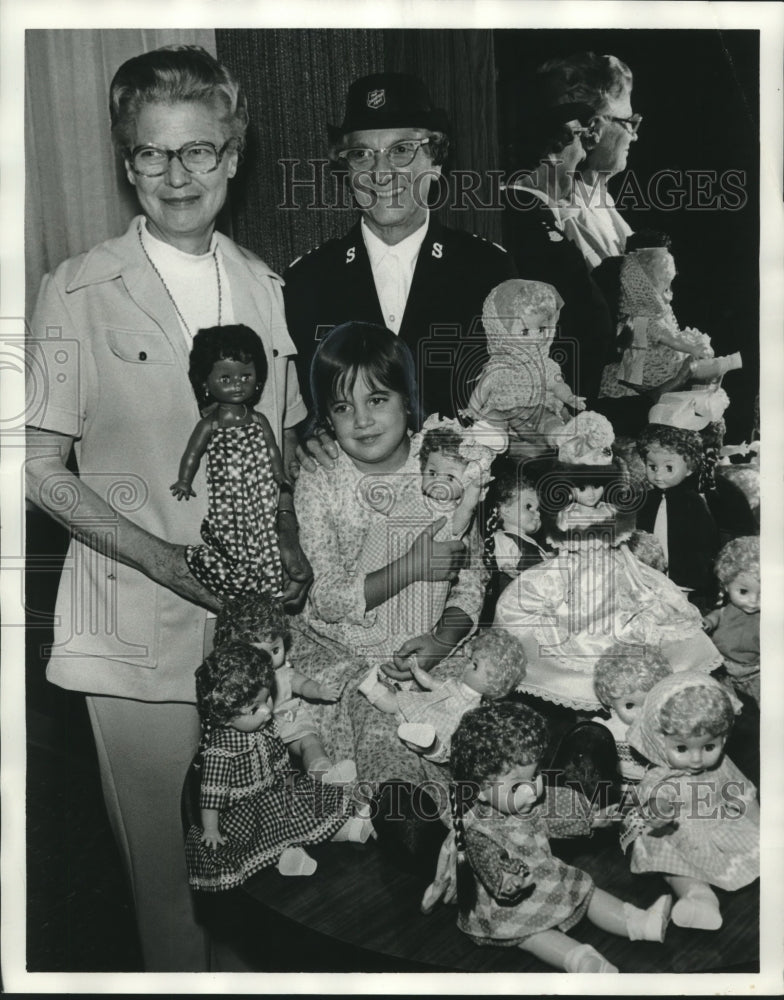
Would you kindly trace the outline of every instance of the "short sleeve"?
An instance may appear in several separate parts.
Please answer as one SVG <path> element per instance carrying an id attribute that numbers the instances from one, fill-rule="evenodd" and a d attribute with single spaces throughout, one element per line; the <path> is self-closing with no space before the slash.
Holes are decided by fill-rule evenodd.
<path id="1" fill-rule="evenodd" d="M 227 807 L 231 782 L 232 762 L 232 757 L 223 751 L 211 750 L 204 752 L 199 799 L 199 808 L 210 809 L 221 809 Z"/>

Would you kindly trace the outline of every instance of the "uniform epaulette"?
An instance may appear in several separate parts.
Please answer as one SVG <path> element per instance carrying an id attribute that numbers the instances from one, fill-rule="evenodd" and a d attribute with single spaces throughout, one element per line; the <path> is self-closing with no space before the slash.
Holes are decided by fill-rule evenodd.
<path id="1" fill-rule="evenodd" d="M 487 238 L 477 233 L 470 234 L 475 238 L 487 244 L 491 245 L 495 247 L 501 251 L 506 254 L 508 252 L 506 248 L 496 242 L 491 241 Z"/>
<path id="2" fill-rule="evenodd" d="M 321 248 L 325 244 L 320 244 L 316 246 L 311 248 L 304 253 L 295 258 L 288 266 L 286 269 L 287 271 L 296 265 L 305 258 Z"/>

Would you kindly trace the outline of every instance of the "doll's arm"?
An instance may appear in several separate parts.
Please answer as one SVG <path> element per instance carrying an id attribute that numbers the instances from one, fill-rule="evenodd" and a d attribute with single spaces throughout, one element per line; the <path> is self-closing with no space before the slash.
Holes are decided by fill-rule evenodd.
<path id="1" fill-rule="evenodd" d="M 520 895 L 533 881 L 531 871 L 519 850 L 512 844 L 502 845 L 476 828 L 466 832 L 467 855 L 472 869 L 491 896 L 500 901 L 511 901 Z"/>
<path id="2" fill-rule="evenodd" d="M 717 608 L 704 615 L 702 619 L 703 627 L 706 632 L 710 635 L 718 626 L 721 619 L 721 608 Z"/>
<path id="3" fill-rule="evenodd" d="M 283 459 L 270 424 L 266 417 L 259 412 L 253 410 L 252 417 L 253 420 L 260 425 L 270 457 L 270 464 L 274 480 L 278 486 L 284 485 L 291 486 L 285 475 Z"/>
<path id="4" fill-rule="evenodd" d="M 673 349 L 698 359 L 712 357 L 712 348 L 701 338 L 689 335 L 676 329 L 672 329 L 663 323 L 654 323 L 649 328 L 649 338 L 655 342 L 668 346 Z"/>
<path id="5" fill-rule="evenodd" d="M 226 837 L 220 833 L 218 821 L 219 821 L 219 810 L 212 808 L 204 808 L 200 809 L 202 832 L 201 841 L 214 850 L 219 846 L 226 843 Z"/>
<path id="6" fill-rule="evenodd" d="M 337 684 L 325 682 L 320 682 L 308 677 L 296 670 L 292 670 L 291 677 L 291 687 L 293 693 L 308 700 L 331 702 L 338 701 L 341 695 L 341 687 Z"/>
<path id="7" fill-rule="evenodd" d="M 192 496 L 196 495 L 192 488 L 192 483 L 212 434 L 212 418 L 207 418 L 199 421 L 192 433 L 182 457 L 179 468 L 179 478 L 170 488 L 173 495 L 179 500 L 183 499 L 187 500 Z"/>
<path id="8" fill-rule="evenodd" d="M 441 685 L 432 678 L 428 672 L 420 668 L 418 665 L 412 664 L 411 669 L 412 676 L 423 689 L 430 692 Z"/>

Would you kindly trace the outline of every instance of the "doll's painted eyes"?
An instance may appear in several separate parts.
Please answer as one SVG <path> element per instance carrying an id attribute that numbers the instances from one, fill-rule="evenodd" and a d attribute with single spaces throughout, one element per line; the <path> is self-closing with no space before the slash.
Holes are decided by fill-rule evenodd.
<path id="1" fill-rule="evenodd" d="M 634 709 L 636 706 L 635 702 L 629 701 L 627 701 L 624 706 L 626 710 L 630 711 Z"/>

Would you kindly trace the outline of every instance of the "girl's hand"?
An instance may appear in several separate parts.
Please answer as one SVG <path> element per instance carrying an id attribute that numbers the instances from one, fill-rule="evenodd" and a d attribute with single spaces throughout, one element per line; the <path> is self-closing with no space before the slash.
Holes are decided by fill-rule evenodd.
<path id="1" fill-rule="evenodd" d="M 395 679 L 408 679 L 413 676 L 411 670 L 407 667 L 405 662 L 410 656 L 421 670 L 429 671 L 445 657 L 452 647 L 437 638 L 430 632 L 405 641 L 393 655 L 393 659 L 395 666 L 400 673 Z M 395 676 L 387 669 L 382 667 L 389 676 Z"/>
<path id="2" fill-rule="evenodd" d="M 318 689 L 318 698 L 323 701 L 333 703 L 339 700 L 341 696 L 341 689 L 337 684 L 321 682 Z"/>
<path id="3" fill-rule="evenodd" d="M 411 581 L 449 582 L 454 583 L 457 579 L 461 567 L 465 564 L 468 553 L 461 539 L 444 542 L 434 542 L 434 535 L 446 525 L 446 517 L 442 517 L 426 527 L 413 542 L 405 557 L 408 563 Z"/>
<path id="4" fill-rule="evenodd" d="M 170 486 L 170 490 L 175 497 L 179 501 L 183 499 L 187 500 L 191 497 L 195 497 L 196 494 L 188 483 L 183 480 L 179 480 Z"/>
<path id="5" fill-rule="evenodd" d="M 226 843 L 226 837 L 221 834 L 218 830 L 204 830 L 201 837 L 201 842 L 204 843 L 213 850 Z"/>

